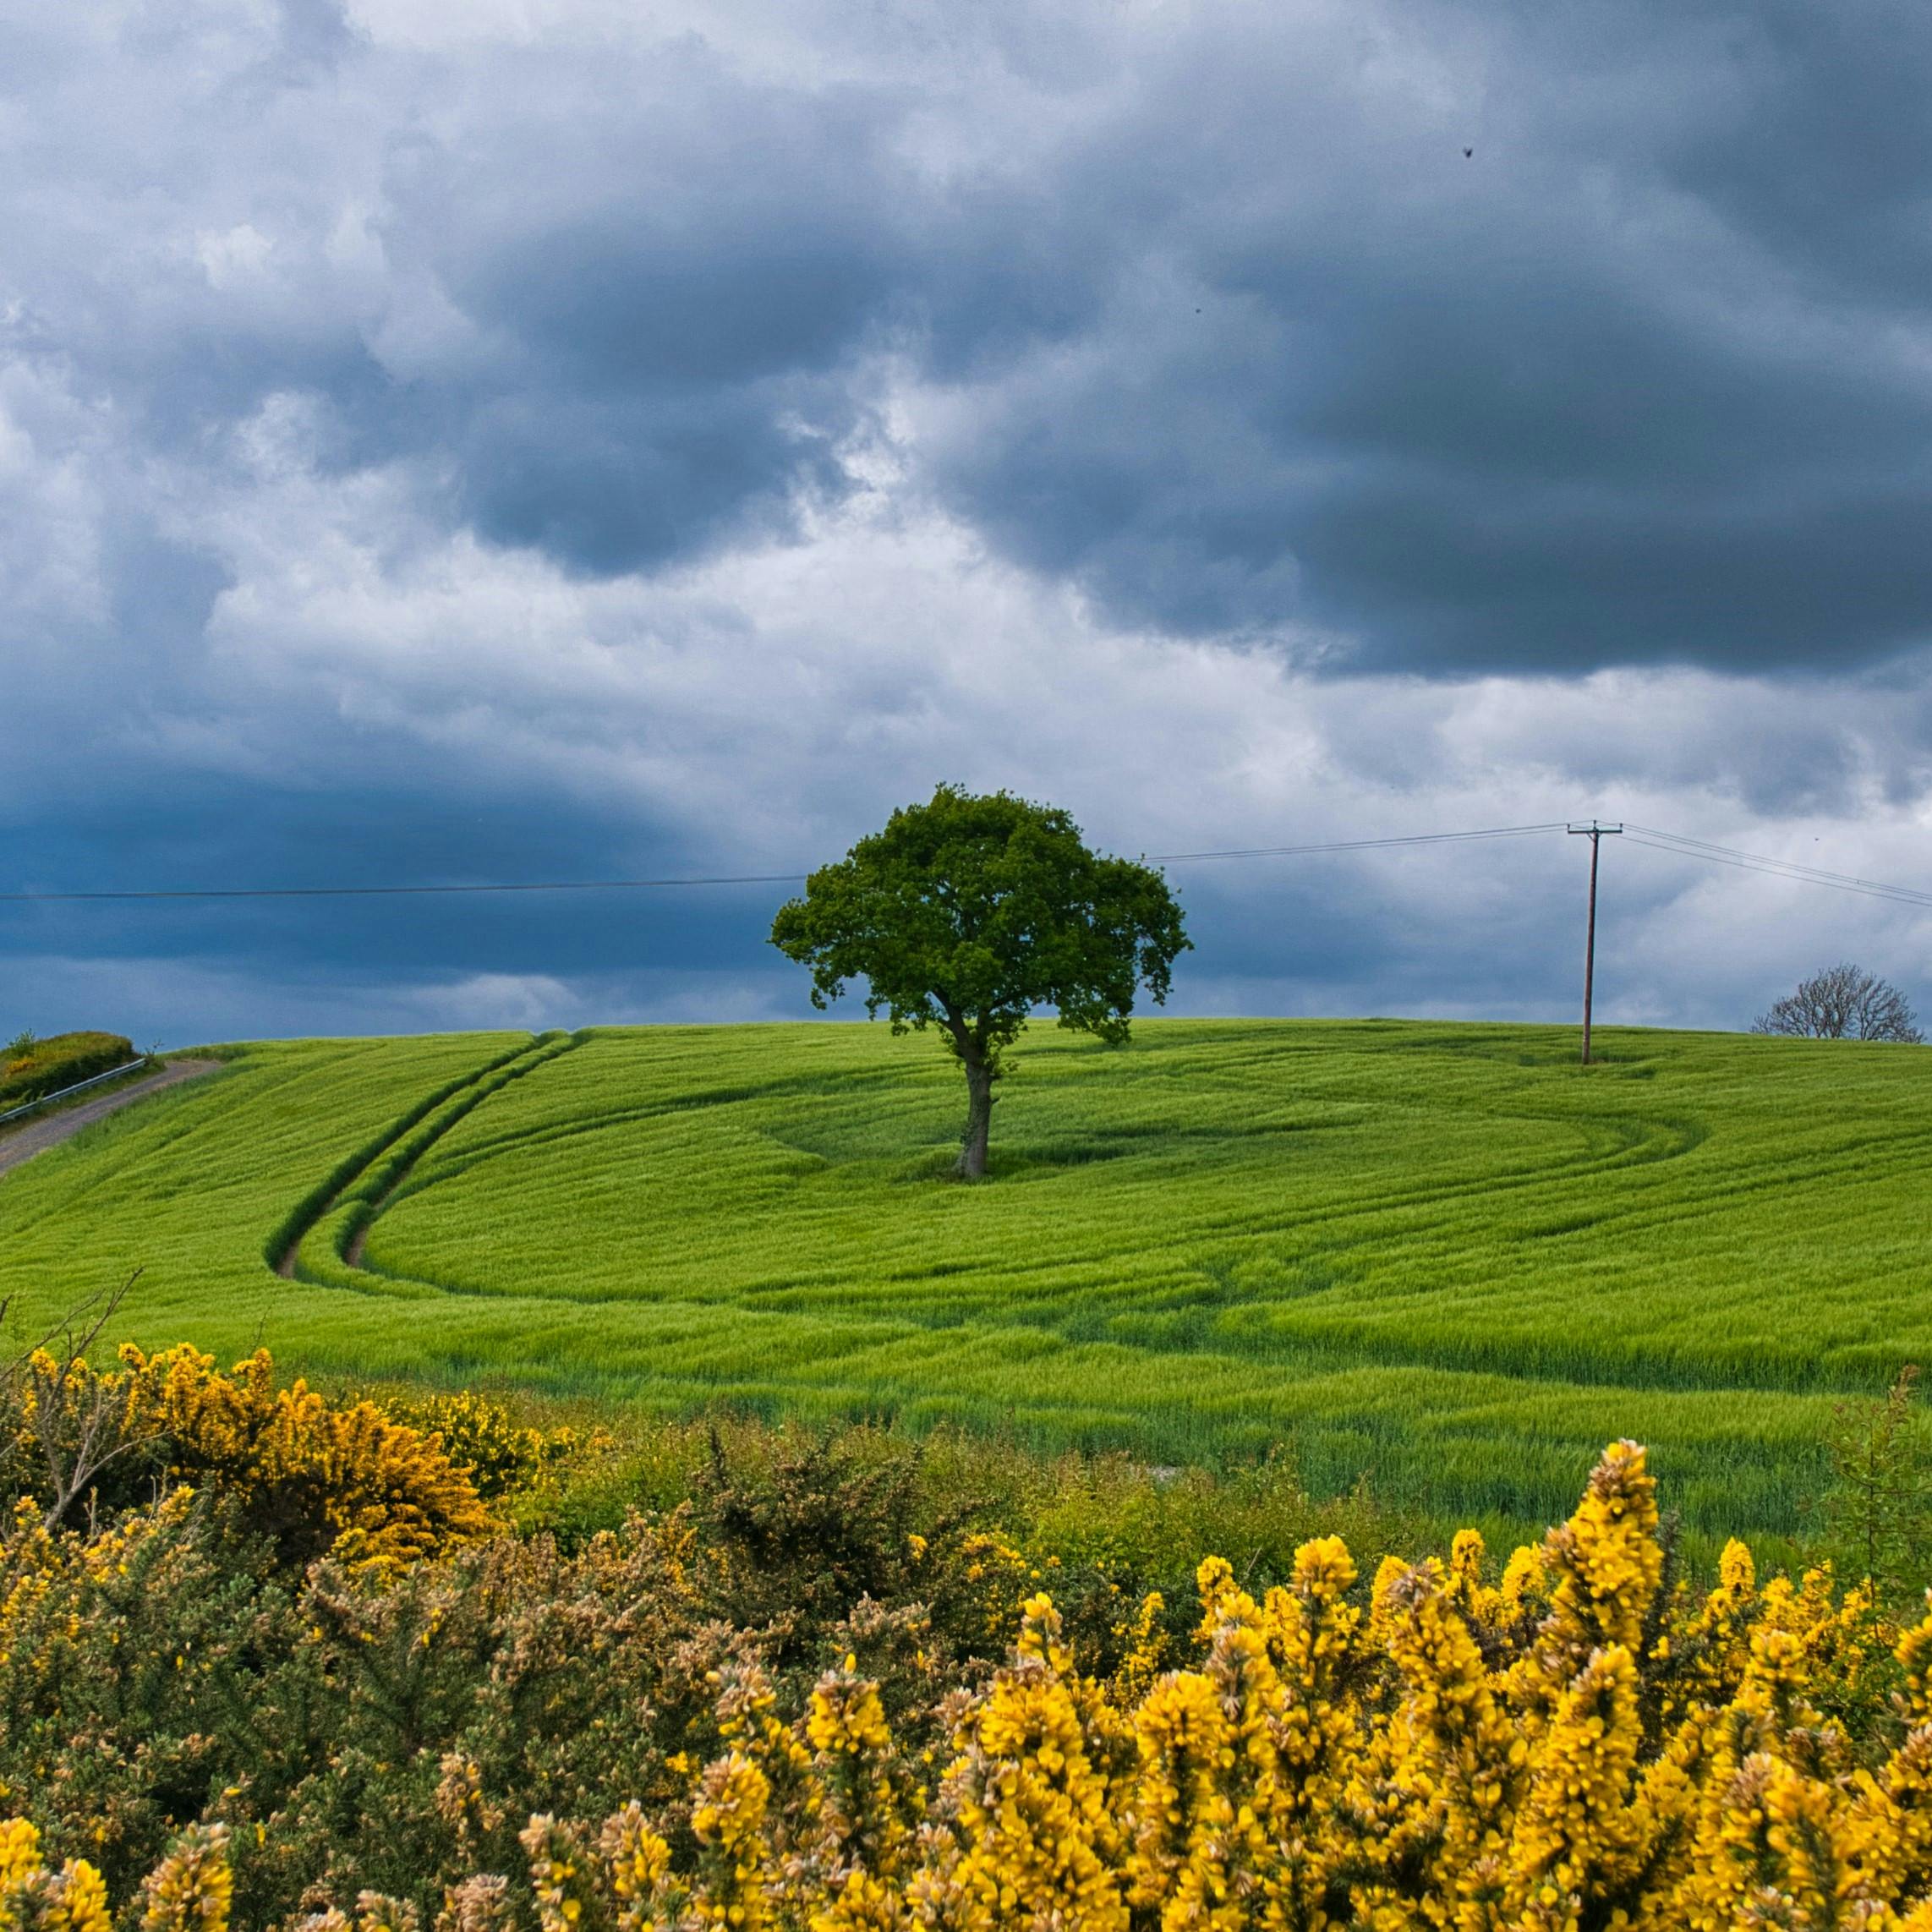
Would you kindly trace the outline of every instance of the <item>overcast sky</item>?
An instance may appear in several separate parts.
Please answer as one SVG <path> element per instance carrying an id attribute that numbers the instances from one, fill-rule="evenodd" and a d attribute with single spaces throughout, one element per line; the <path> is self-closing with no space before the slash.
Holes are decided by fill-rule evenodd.
<path id="1" fill-rule="evenodd" d="M 1146 4 L 1141 0 L 365 0 L 0 1 L 0 890 L 508 880 L 803 869 L 945 779 L 1065 804 L 1097 842 L 1130 854 L 1372 837 L 1605 815 L 1852 873 L 1932 885 L 1932 14 L 1919 0 Z M 771 888 L 572 898 L 0 906 L 0 1032 L 100 1024 L 150 1038 L 803 1014 L 804 977 L 764 946 Z M 1371 855 L 1176 865 L 1198 946 L 1177 980 L 1178 1011 L 1570 1017 L 1577 1004 L 1584 841 L 1554 836 Z M 1739 1026 L 1808 968 L 1849 955 L 1932 1004 L 1932 915 L 1606 843 L 1601 1010 L 1659 1024 Z"/>

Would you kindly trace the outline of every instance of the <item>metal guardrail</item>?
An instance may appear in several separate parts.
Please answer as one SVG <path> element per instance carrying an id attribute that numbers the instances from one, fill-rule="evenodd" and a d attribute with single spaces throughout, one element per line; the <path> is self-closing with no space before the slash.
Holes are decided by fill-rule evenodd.
<path id="1" fill-rule="evenodd" d="M 55 1103 L 122 1076 L 149 1064 L 148 1057 L 144 1056 L 133 1062 L 41 1097 L 24 1105 L 0 1114 L 0 1125 L 23 1118 Z"/>

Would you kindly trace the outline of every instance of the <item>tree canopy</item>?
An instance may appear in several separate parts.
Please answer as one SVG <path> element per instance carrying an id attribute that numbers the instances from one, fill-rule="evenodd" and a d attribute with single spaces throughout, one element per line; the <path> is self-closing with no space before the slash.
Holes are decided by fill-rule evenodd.
<path id="1" fill-rule="evenodd" d="M 823 1010 L 854 979 L 865 979 L 869 1013 L 889 1012 L 895 1032 L 936 1027 L 966 1071 L 970 1105 L 957 1172 L 972 1179 L 985 1172 L 992 1095 L 1004 1053 L 1037 1009 L 1054 1007 L 1060 1026 L 1124 1043 L 1138 989 L 1164 1003 L 1175 957 L 1189 947 L 1181 912 L 1160 873 L 1141 864 L 1095 854 L 1067 812 L 999 792 L 980 796 L 941 784 L 929 802 L 895 811 L 884 829 L 859 840 L 843 859 L 813 873 L 802 896 L 781 907 L 772 928 L 772 943 L 813 972 L 813 1003 Z"/>

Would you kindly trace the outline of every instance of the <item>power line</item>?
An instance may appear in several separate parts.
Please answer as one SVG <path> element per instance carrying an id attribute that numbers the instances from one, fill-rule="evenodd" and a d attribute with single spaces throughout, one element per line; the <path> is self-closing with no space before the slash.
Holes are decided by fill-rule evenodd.
<path id="1" fill-rule="evenodd" d="M 1171 863 L 1207 859 L 1285 857 L 1506 838 L 1565 830 L 1564 822 L 1546 823 L 1455 832 L 1426 834 L 1285 846 L 1143 855 L 1154 862 Z"/>
<path id="2" fill-rule="evenodd" d="M 48 903 L 378 897 L 599 891 L 800 884 L 809 875 L 802 873 L 676 877 L 649 878 L 431 884 L 145 889 L 0 893 L 0 903 Z M 1560 822 L 1274 847 L 1143 855 L 1154 862 L 1166 863 L 1213 859 L 1286 857 L 1505 838 L 1563 829 Z"/>
<path id="3" fill-rule="evenodd" d="M 802 884 L 808 874 L 796 873 L 673 876 L 630 878 L 440 884 L 20 891 L 0 893 L 0 904 L 116 903 L 498 895 L 542 893 L 587 893 Z M 1917 906 L 1932 907 L 1932 891 L 1849 875 L 1732 848 L 1656 828 L 1627 824 L 1629 841 L 1683 857 Z M 1499 840 L 1564 832 L 1565 822 L 1553 822 L 1264 847 L 1216 849 L 1141 855 L 1151 862 L 1165 864 L 1312 856 Z"/>
<path id="4" fill-rule="evenodd" d="M 1763 855 L 1754 854 L 1653 828 L 1627 824 L 1627 834 L 1632 842 L 1714 863 L 1915 906 L 1932 907 L 1932 892 L 1845 874 Z"/>
<path id="5" fill-rule="evenodd" d="M 0 893 L 0 903 L 49 903 L 88 901 L 250 900 L 575 892 L 801 883 L 806 873 L 773 875 L 731 875 L 580 881 L 492 882 L 471 884 L 28 892 Z"/>

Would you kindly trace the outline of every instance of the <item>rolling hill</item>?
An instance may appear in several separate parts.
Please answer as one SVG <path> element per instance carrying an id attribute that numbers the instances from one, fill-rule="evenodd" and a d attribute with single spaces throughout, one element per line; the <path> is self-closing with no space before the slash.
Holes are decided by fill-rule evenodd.
<path id="1" fill-rule="evenodd" d="M 127 1324 L 137 1338 L 240 1351 L 264 1338 L 286 1360 L 330 1374 L 510 1381 L 685 1408 L 718 1399 L 769 1412 L 895 1414 L 916 1428 L 949 1419 L 1053 1444 L 1124 1445 L 1158 1462 L 1259 1453 L 1285 1442 L 1318 1488 L 1355 1481 L 1437 1513 L 1537 1521 L 1560 1513 L 1605 1439 L 1646 1439 L 1692 1527 L 1788 1532 L 1819 1478 L 1819 1443 L 1835 1398 L 1880 1388 L 1899 1362 L 1932 1359 L 1932 1056 L 1907 1048 L 1612 1029 L 1589 1070 L 1564 1030 L 1409 1022 L 1151 1021 L 1119 1052 L 1038 1027 L 1022 1041 L 995 1117 L 994 1180 L 975 1189 L 948 1181 L 964 1088 L 934 1042 L 858 1025 L 668 1027 L 241 1045 L 222 1072 L 144 1102 L 0 1179 L 0 1285 L 30 1321 L 141 1267 Z"/>

